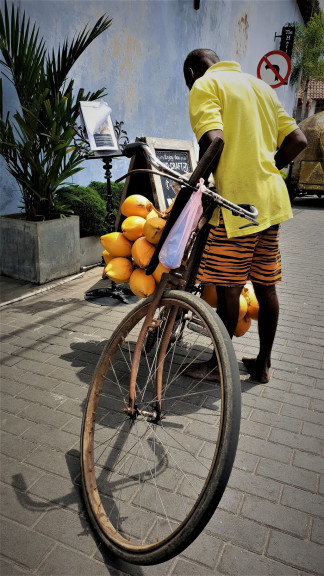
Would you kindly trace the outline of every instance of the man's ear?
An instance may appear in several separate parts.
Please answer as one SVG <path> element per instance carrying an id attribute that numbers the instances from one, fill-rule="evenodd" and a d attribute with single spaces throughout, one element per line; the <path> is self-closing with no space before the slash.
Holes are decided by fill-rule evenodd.
<path id="1" fill-rule="evenodd" d="M 192 87 L 194 83 L 197 78 L 195 74 L 193 69 L 190 66 L 188 69 L 189 76 L 191 80 L 189 86 L 189 83 L 187 83 L 190 88 Z"/>

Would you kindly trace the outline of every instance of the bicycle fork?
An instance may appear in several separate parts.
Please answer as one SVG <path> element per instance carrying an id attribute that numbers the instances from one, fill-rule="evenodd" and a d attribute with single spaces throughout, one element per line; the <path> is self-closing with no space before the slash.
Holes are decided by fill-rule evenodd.
<path id="1" fill-rule="evenodd" d="M 137 410 L 135 407 L 135 396 L 136 384 L 138 373 L 139 364 L 144 343 L 148 330 L 156 328 L 161 320 L 154 319 L 154 315 L 161 299 L 166 286 L 170 279 L 170 274 L 163 274 L 162 278 L 158 286 L 153 299 L 150 305 L 136 343 L 133 355 L 130 377 L 129 388 L 129 398 L 128 407 L 123 411 L 134 418 L 137 414 L 150 418 L 153 422 L 157 422 L 164 417 L 161 412 L 162 408 L 162 379 L 164 359 L 166 354 L 168 345 L 178 310 L 176 306 L 172 307 L 168 315 L 167 321 L 159 347 L 157 358 L 156 383 L 156 405 L 154 411 Z"/>

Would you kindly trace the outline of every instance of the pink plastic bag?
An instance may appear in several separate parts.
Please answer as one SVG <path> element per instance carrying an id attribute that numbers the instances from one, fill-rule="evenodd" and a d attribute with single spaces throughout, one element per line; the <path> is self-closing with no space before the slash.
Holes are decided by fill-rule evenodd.
<path id="1" fill-rule="evenodd" d="M 169 233 L 161 248 L 159 255 L 159 260 L 162 265 L 168 268 L 173 269 L 177 268 L 180 266 L 189 237 L 196 227 L 203 211 L 202 204 L 202 192 L 206 190 L 203 179 L 200 179 L 199 187 L 191 196 Z"/>

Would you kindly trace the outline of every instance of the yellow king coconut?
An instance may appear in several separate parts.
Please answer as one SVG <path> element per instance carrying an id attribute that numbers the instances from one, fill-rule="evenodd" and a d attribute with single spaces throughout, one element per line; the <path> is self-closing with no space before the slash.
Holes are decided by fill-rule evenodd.
<path id="1" fill-rule="evenodd" d="M 135 241 L 132 247 L 131 254 L 133 259 L 137 266 L 141 268 L 146 268 L 148 265 L 152 257 L 155 250 L 155 246 L 150 243 L 143 235 Z"/>
<path id="2" fill-rule="evenodd" d="M 251 318 L 246 315 L 243 318 L 239 319 L 236 328 L 233 334 L 237 337 L 243 336 L 249 329 L 251 326 Z"/>
<path id="3" fill-rule="evenodd" d="M 242 290 L 242 293 L 247 302 L 247 314 L 251 319 L 256 320 L 258 319 L 259 308 L 259 304 L 254 291 L 253 285 L 249 283 L 246 283 Z"/>
<path id="4" fill-rule="evenodd" d="M 113 257 L 111 256 L 107 250 L 105 250 L 102 252 L 102 256 L 104 260 L 106 265 L 110 262 Z"/>
<path id="5" fill-rule="evenodd" d="M 129 285 L 131 290 L 137 297 L 144 298 L 149 296 L 154 293 L 156 287 L 156 283 L 152 275 L 146 275 L 145 270 L 138 268 L 133 271 L 129 280 Z"/>
<path id="6" fill-rule="evenodd" d="M 149 242 L 155 245 L 157 245 L 159 241 L 162 234 L 163 229 L 167 221 L 159 217 L 151 218 L 146 220 L 143 230 L 144 235 Z"/>
<path id="7" fill-rule="evenodd" d="M 111 259 L 111 260 L 104 269 L 105 275 L 115 282 L 118 283 L 124 282 L 128 282 L 133 271 L 133 265 L 131 261 L 127 258 L 119 257 Z"/>
<path id="8" fill-rule="evenodd" d="M 163 273 L 168 273 L 170 270 L 171 269 L 164 267 L 160 262 L 153 273 L 153 277 L 158 285 L 161 280 L 161 278 Z"/>
<path id="9" fill-rule="evenodd" d="M 216 309 L 218 301 L 217 292 L 216 286 L 212 284 L 205 284 L 202 289 L 201 298 L 205 301 L 212 307 Z"/>
<path id="10" fill-rule="evenodd" d="M 138 194 L 133 194 L 135 195 L 131 195 L 125 199 L 121 206 L 121 212 L 125 217 L 134 216 L 138 216 L 146 218 L 148 214 L 152 211 L 153 205 L 147 198 L 143 196 Z"/>
<path id="11" fill-rule="evenodd" d="M 145 219 L 139 216 L 129 216 L 122 222 L 121 227 L 122 231 L 128 240 L 133 242 L 143 235 L 143 228 L 146 223 Z"/>
<path id="12" fill-rule="evenodd" d="M 113 258 L 118 257 L 127 257 L 131 256 L 132 242 L 127 239 L 125 235 L 121 232 L 113 232 L 100 237 L 100 241 L 102 245 L 109 253 Z"/>

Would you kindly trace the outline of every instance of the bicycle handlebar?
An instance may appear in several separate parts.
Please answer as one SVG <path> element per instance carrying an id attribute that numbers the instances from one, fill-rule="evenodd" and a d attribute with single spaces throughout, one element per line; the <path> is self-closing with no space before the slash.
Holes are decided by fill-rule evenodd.
<path id="1" fill-rule="evenodd" d="M 197 190 L 197 183 L 202 176 L 207 173 L 210 166 L 214 161 L 216 157 L 220 157 L 224 144 L 222 139 L 216 138 L 211 144 L 198 163 L 196 168 L 188 180 L 181 174 L 170 168 L 160 161 L 151 151 L 148 145 L 142 142 L 135 142 L 126 145 L 123 150 L 123 155 L 129 158 L 135 155 L 144 155 L 149 162 L 158 169 L 158 172 L 148 169 L 144 169 L 132 170 L 115 181 L 119 182 L 132 173 L 145 172 L 158 174 L 163 177 L 169 177 L 181 184 L 194 190 Z M 236 204 L 232 203 L 221 196 L 216 192 L 206 187 L 206 194 L 214 199 L 216 204 L 231 211 L 233 215 L 243 217 L 252 223 L 241 227 L 242 228 L 249 226 L 258 226 L 256 219 L 258 216 L 258 211 L 255 206 L 248 204 Z"/>

